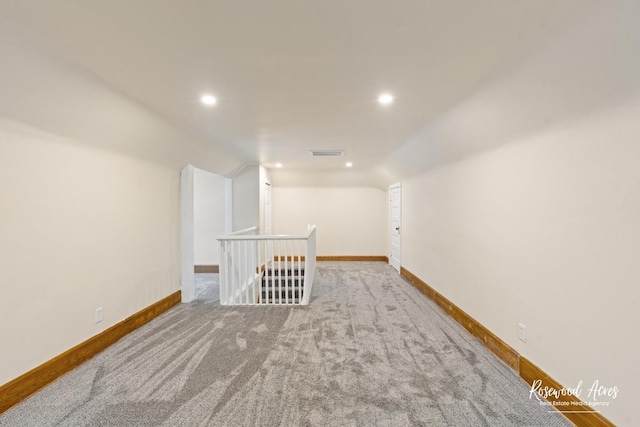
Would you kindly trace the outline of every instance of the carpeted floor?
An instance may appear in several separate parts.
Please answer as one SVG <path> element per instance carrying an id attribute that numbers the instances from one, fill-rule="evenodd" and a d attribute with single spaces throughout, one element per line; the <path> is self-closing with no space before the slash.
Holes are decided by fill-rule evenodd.
<path id="1" fill-rule="evenodd" d="M 0 417 L 0 426 L 415 426 L 570 426 L 559 413 L 550 413 L 534 399 L 530 400 L 527 385 L 385 263 L 319 262 L 310 306 L 306 307 L 222 307 L 214 300 L 183 304 L 166 313 Z"/>
<path id="2" fill-rule="evenodd" d="M 206 300 L 214 302 L 219 302 L 219 273 L 196 273 L 194 276 L 195 298 L 197 300 Z"/>

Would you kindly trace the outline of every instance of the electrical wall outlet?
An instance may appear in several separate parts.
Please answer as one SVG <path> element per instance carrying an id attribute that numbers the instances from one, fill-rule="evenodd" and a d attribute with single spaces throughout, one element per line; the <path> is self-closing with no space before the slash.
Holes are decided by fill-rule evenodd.
<path id="1" fill-rule="evenodd" d="M 526 326 L 521 323 L 519 323 L 518 326 L 518 336 L 520 340 L 524 343 L 526 343 Z"/>
<path id="2" fill-rule="evenodd" d="M 96 309 L 95 314 L 95 323 L 98 323 L 102 321 L 103 319 L 103 309 L 104 308 L 100 307 Z"/>

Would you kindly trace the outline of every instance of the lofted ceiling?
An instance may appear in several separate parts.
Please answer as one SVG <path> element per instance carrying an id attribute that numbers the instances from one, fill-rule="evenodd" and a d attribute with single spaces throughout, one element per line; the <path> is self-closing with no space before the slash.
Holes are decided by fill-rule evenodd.
<path id="1" fill-rule="evenodd" d="M 236 155 L 247 163 L 260 162 L 270 167 L 282 162 L 284 170 L 342 170 L 346 161 L 352 161 L 354 171 L 375 168 L 417 132 L 517 58 L 549 30 L 561 24 L 579 4 L 580 0 L 398 0 L 394 1 L 356 0 L 253 0 L 110 0 L 59 1 L 39 0 L 0 0 L 0 16 L 23 29 L 47 49 L 95 74 L 108 85 L 195 136 Z M 342 149 L 346 154 L 339 158 L 313 158 L 308 154 L 311 149 Z M 396 99 L 391 106 L 382 106 L 375 101 L 381 92 L 391 92 Z M 219 102 L 213 107 L 204 107 L 199 100 L 203 93 L 215 94 Z"/>

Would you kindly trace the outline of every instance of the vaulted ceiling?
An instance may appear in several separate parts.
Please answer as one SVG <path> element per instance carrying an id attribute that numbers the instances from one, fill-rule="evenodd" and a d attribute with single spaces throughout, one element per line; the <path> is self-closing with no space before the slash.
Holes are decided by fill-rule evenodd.
<path id="1" fill-rule="evenodd" d="M 403 0 L 393 1 L 351 0 L 295 1 L 199 0 L 177 1 L 143 0 L 87 1 L 0 0 L 2 18 L 22 28 L 48 49 L 98 76 L 108 85 L 191 134 L 235 154 L 245 162 L 261 162 L 271 167 L 280 162 L 286 170 L 322 171 L 343 169 L 346 161 L 352 161 L 354 171 L 375 168 L 414 135 L 517 58 L 521 57 L 547 32 L 562 25 L 580 5 L 580 0 L 545 0 L 525 1 L 503 0 Z M 346 149 L 342 158 L 312 158 L 308 151 L 314 149 Z M 203 93 L 215 94 L 218 104 L 207 108 L 199 102 Z M 377 103 L 378 94 L 389 91 L 396 99 L 387 107 Z"/>

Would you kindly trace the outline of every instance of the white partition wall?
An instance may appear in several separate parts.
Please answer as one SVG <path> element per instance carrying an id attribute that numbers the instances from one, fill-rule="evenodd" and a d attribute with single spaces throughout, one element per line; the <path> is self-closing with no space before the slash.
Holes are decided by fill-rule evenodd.
<path id="1" fill-rule="evenodd" d="M 216 237 L 225 234 L 226 230 L 227 200 L 226 193 L 226 182 L 227 178 L 195 167 L 194 174 L 194 265 L 220 265 L 220 247 Z"/>
<path id="2" fill-rule="evenodd" d="M 234 158 L 193 137 L 151 113 L 89 73 L 41 50 L 3 24 L 0 28 L 0 55 L 5 66 L 0 67 L 0 238 L 2 265 L 0 272 L 0 336 L 3 340 L 0 355 L 0 386 L 12 380 L 180 289 L 179 215 L 180 211 L 180 170 L 190 162 L 223 174 L 238 164 Z M 97 308 L 103 308 L 102 322 L 94 322 Z"/>
<path id="3" fill-rule="evenodd" d="M 260 166 L 256 164 L 244 165 L 246 166 L 232 178 L 233 194 L 232 205 L 233 203 L 233 230 L 240 230 L 252 227 L 258 227 L 260 223 L 260 170 Z"/>
<path id="4" fill-rule="evenodd" d="M 274 185 L 272 192 L 273 226 L 274 234 L 292 234 L 310 224 L 316 224 L 318 228 L 317 245 L 317 255 L 322 256 L 387 256 L 388 227 L 387 222 L 387 193 L 383 190 L 371 187 L 281 187 Z"/>
<path id="5" fill-rule="evenodd" d="M 620 390 L 616 398 L 602 397 L 609 405 L 594 407 L 618 425 L 637 425 L 637 375 L 630 374 L 640 355 L 640 346 L 633 333 L 639 323 L 640 243 L 640 73 L 638 3 L 601 1 L 542 44 L 459 103 L 396 153 L 387 166 L 414 170 L 402 182 L 403 233 L 402 264 L 567 388 L 583 382 L 581 400 L 590 401 L 589 388 L 594 384 Z M 518 323 L 526 325 L 526 343 L 518 339 Z"/>

